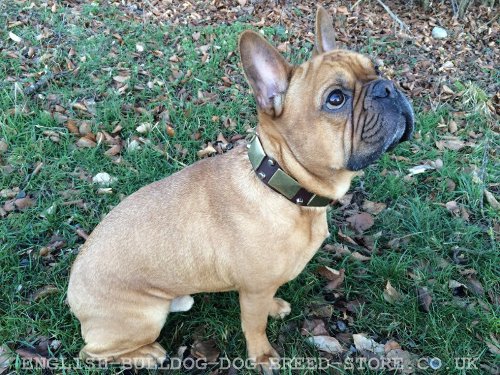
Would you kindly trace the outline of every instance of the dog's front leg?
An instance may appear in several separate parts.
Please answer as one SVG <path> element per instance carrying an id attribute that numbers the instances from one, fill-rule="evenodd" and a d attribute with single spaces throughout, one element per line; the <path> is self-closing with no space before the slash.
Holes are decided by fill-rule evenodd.
<path id="1" fill-rule="evenodd" d="M 269 315 L 275 304 L 273 297 L 276 290 L 275 288 L 257 292 L 253 291 L 240 290 L 239 294 L 240 300 L 242 328 L 245 336 L 247 345 L 248 357 L 258 364 L 268 367 L 271 363 L 273 359 L 278 360 L 279 356 L 269 342 L 266 333 L 267 320 Z"/>

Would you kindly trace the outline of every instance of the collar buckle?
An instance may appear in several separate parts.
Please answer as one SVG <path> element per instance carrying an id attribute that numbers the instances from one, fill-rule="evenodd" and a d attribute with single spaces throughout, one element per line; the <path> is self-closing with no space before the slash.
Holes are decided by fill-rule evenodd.
<path id="1" fill-rule="evenodd" d="M 314 194 L 305 189 L 293 178 L 283 171 L 277 162 L 271 158 L 267 156 L 257 135 L 256 134 L 247 147 L 250 161 L 255 172 L 261 181 L 275 191 L 279 193 L 295 204 L 302 206 L 315 207 L 324 207 L 329 205 L 332 201 L 332 199 Z"/>

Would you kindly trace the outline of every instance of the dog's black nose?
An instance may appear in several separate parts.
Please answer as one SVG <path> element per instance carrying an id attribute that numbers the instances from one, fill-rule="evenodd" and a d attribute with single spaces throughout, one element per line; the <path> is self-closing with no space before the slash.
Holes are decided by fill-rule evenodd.
<path id="1" fill-rule="evenodd" d="M 395 95 L 396 90 L 393 83 L 391 81 L 387 80 L 378 80 L 373 87 L 372 92 L 373 96 L 377 98 L 381 98 L 394 97 Z"/>

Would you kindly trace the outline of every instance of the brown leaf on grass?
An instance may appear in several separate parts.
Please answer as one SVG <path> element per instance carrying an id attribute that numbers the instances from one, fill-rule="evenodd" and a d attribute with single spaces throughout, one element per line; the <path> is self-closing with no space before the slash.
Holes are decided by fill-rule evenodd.
<path id="1" fill-rule="evenodd" d="M 351 255 L 351 251 L 347 248 L 347 246 L 340 244 L 326 244 L 323 248 L 323 250 L 334 253 L 333 254 L 333 258 L 337 259 L 341 259 L 345 256 Z"/>
<path id="2" fill-rule="evenodd" d="M 202 158 L 217 153 L 216 149 L 214 148 L 210 142 L 209 142 L 207 146 L 203 149 L 197 152 L 197 156 L 200 158 Z"/>
<path id="3" fill-rule="evenodd" d="M 373 226 L 374 222 L 373 216 L 371 214 L 363 212 L 364 213 L 361 213 L 355 214 L 347 218 L 346 220 L 350 225 L 356 232 L 361 233 L 370 228 Z"/>
<path id="4" fill-rule="evenodd" d="M 477 296 L 481 297 L 485 295 L 485 292 L 483 287 L 481 283 L 476 279 L 474 275 L 470 275 L 467 280 L 466 285 L 469 290 Z"/>
<path id="5" fill-rule="evenodd" d="M 21 211 L 27 208 L 32 207 L 35 203 L 33 199 L 28 196 L 25 196 L 27 197 L 16 199 L 14 202 L 14 204 L 17 209 Z"/>
<path id="6" fill-rule="evenodd" d="M 333 354 L 342 353 L 343 349 L 339 341 L 333 337 L 324 335 L 322 336 L 315 336 L 307 338 L 307 341 L 312 344 L 321 351 Z"/>
<path id="7" fill-rule="evenodd" d="M 215 340 L 211 339 L 204 341 L 198 341 L 198 340 L 194 342 L 191 348 L 191 355 L 196 358 L 202 359 L 208 362 L 213 362 L 217 360 L 220 354 L 220 350 L 217 347 Z"/>
<path id="8" fill-rule="evenodd" d="M 491 353 L 498 356 L 499 354 L 500 356 L 500 344 L 498 340 L 496 338 L 493 333 L 490 333 L 489 338 L 490 336 L 490 340 L 485 340 L 485 343 L 488 347 Z"/>
<path id="9" fill-rule="evenodd" d="M 329 334 L 326 328 L 325 323 L 322 319 L 305 319 L 303 323 L 300 331 L 301 335 L 308 336 L 318 336 L 329 335 Z"/>
<path id="10" fill-rule="evenodd" d="M 7 152 L 8 148 L 8 144 L 4 139 L 0 139 L 0 154 Z"/>
<path id="11" fill-rule="evenodd" d="M 0 346 L 0 375 L 7 371 L 8 370 L 13 359 L 13 357 L 12 353 L 10 349 L 7 345 L 3 344 L 5 345 Z"/>
<path id="12" fill-rule="evenodd" d="M 371 257 L 363 255 L 360 253 L 356 251 L 351 254 L 351 257 L 359 261 L 364 262 L 368 261 L 372 258 Z"/>
<path id="13" fill-rule="evenodd" d="M 429 312 L 430 310 L 430 306 L 432 302 L 432 297 L 427 288 L 426 287 L 422 287 L 417 289 L 417 296 L 419 304 L 420 309 L 425 312 Z"/>
<path id="14" fill-rule="evenodd" d="M 355 347 L 358 351 L 362 351 L 364 350 L 369 351 L 378 355 L 382 355 L 385 354 L 384 345 L 380 344 L 376 342 L 372 339 L 368 338 L 363 334 L 353 334 L 354 345 Z"/>
<path id="15" fill-rule="evenodd" d="M 113 79 L 115 82 L 121 83 L 124 83 L 130 80 L 130 76 L 125 76 L 117 75 L 119 76 L 114 76 Z"/>
<path id="16" fill-rule="evenodd" d="M 114 145 L 110 148 L 104 153 L 107 156 L 114 156 L 120 153 L 122 148 L 123 147 L 119 144 L 115 145 Z"/>
<path id="17" fill-rule="evenodd" d="M 57 287 L 53 285 L 46 285 L 35 292 L 31 297 L 31 301 L 36 301 L 45 297 L 52 294 L 58 293 L 59 291 Z"/>
<path id="18" fill-rule="evenodd" d="M 363 210 L 373 215 L 376 215 L 380 213 L 386 209 L 387 205 L 384 203 L 373 202 L 368 200 L 364 200 L 362 207 Z"/>
<path id="19" fill-rule="evenodd" d="M 492 193 L 485 189 L 484 192 L 485 197 L 487 201 L 492 208 L 496 210 L 500 210 L 500 204 Z"/>
<path id="20" fill-rule="evenodd" d="M 339 229 L 337 234 L 340 240 L 342 240 L 342 241 L 353 245 L 357 245 L 357 243 L 349 236 L 345 234 Z"/>
<path id="21" fill-rule="evenodd" d="M 394 349 L 385 354 L 388 361 L 388 370 L 395 370 L 405 374 L 411 374 L 415 372 L 416 366 L 415 359 L 416 361 L 416 356 L 410 352 L 400 349 Z"/>
<path id="22" fill-rule="evenodd" d="M 321 304 L 319 305 L 315 305 L 311 307 L 308 308 L 307 315 L 308 315 L 319 318 L 325 318 L 330 319 L 334 311 L 334 309 L 332 305 L 328 304 Z"/>
<path id="23" fill-rule="evenodd" d="M 326 266 L 320 266 L 317 270 L 318 274 L 319 274 L 328 280 L 329 280 L 329 282 L 325 287 L 325 289 L 330 290 L 336 289 L 341 285 L 344 280 L 345 276 L 345 271 L 344 269 L 336 270 Z"/>
<path id="24" fill-rule="evenodd" d="M 22 38 L 12 32 L 9 32 L 8 35 L 10 39 L 17 43 L 21 43 L 23 40 Z"/>
<path id="25" fill-rule="evenodd" d="M 436 141 L 436 147 L 440 150 L 448 149 L 451 150 L 457 151 L 461 149 L 466 146 L 465 142 L 456 137 L 448 137 L 448 139 L 447 139 Z"/>
<path id="26" fill-rule="evenodd" d="M 394 304 L 401 299 L 401 295 L 391 284 L 388 280 L 383 293 L 383 295 L 384 299 L 388 302 L 392 304 Z"/>
<path id="27" fill-rule="evenodd" d="M 461 211 L 459 206 L 457 202 L 455 201 L 450 201 L 445 204 L 447 210 L 455 216 L 460 216 Z"/>
<path id="28" fill-rule="evenodd" d="M 401 346 L 397 342 L 393 340 L 388 340 L 384 345 L 384 350 L 386 354 L 392 350 L 401 349 Z"/>
<path id="29" fill-rule="evenodd" d="M 446 180 L 447 190 L 449 192 L 453 192 L 456 188 L 456 183 L 451 179 L 447 178 Z"/>
<path id="30" fill-rule="evenodd" d="M 93 140 L 85 136 L 78 139 L 78 140 L 76 143 L 77 146 L 81 148 L 91 148 L 96 147 L 97 143 Z"/>

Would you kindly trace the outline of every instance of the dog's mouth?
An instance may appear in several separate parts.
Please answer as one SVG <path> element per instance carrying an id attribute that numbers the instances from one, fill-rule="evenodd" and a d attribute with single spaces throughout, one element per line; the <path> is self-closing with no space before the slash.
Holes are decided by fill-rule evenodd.
<path id="1" fill-rule="evenodd" d="M 395 88 L 392 82 L 384 80 L 378 80 L 372 83 L 364 102 L 364 110 L 369 113 L 375 113 L 378 119 L 376 125 L 371 125 L 361 133 L 360 138 L 357 142 L 347 163 L 347 168 L 353 171 L 357 171 L 362 169 L 376 161 L 384 152 L 393 150 L 398 144 L 411 139 L 414 129 L 414 114 L 413 109 L 409 101 L 399 90 Z"/>

